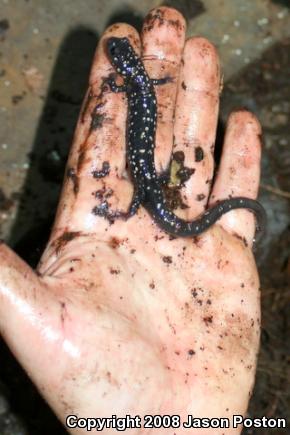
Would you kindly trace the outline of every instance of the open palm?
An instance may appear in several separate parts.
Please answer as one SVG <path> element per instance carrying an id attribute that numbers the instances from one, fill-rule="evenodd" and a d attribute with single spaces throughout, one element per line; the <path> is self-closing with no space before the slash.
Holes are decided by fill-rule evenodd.
<path id="1" fill-rule="evenodd" d="M 98 46 L 91 73 L 89 87 L 81 113 L 67 167 L 63 191 L 55 223 L 48 246 L 35 274 L 5 244 L 0 245 L 0 330 L 12 350 L 61 420 L 65 422 L 67 415 L 74 414 L 80 417 L 103 417 L 154 414 L 179 414 L 186 422 L 188 413 L 198 417 L 229 417 L 245 413 L 253 384 L 259 337 L 259 283 L 251 248 L 255 226 L 253 214 L 244 210 L 235 210 L 225 215 L 209 231 L 194 239 L 172 238 L 157 227 L 142 206 L 136 215 L 126 221 L 106 218 L 107 210 L 127 210 L 134 190 L 126 168 L 126 95 L 112 93 L 105 80 L 114 70 L 106 55 L 106 39 L 111 36 L 127 36 L 136 51 L 140 52 L 149 75 L 154 78 L 169 76 L 174 80 L 156 88 L 158 103 L 158 120 L 155 155 L 156 168 L 160 173 L 168 167 L 172 151 L 184 157 L 184 163 L 192 175 L 178 191 L 180 202 L 187 205 L 176 210 L 177 215 L 190 220 L 201 213 L 207 205 L 230 196 L 256 197 L 259 180 L 260 148 L 260 127 L 254 116 L 246 111 L 235 112 L 229 119 L 219 172 L 213 185 L 213 149 L 217 123 L 220 75 L 218 59 L 214 47 L 204 38 L 191 38 L 185 42 L 185 27 L 183 18 L 177 11 L 164 7 L 151 11 L 144 23 L 141 38 L 133 28 L 124 24 L 111 26 L 104 34 Z M 157 433 L 199 433 L 206 434 L 239 433 L 241 429 L 159 429 Z M 132 434 L 151 433 L 150 429 L 131 429 Z M 72 433 L 82 433 L 83 429 L 71 429 Z M 105 429 L 103 433 L 113 433 L 113 429 Z"/>

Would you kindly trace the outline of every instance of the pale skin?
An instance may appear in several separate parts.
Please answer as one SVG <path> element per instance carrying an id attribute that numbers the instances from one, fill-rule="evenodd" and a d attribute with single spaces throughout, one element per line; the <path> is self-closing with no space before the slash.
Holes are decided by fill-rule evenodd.
<path id="1" fill-rule="evenodd" d="M 137 52 L 141 53 L 150 78 L 170 76 L 175 79 L 156 89 L 159 113 L 156 143 L 155 162 L 159 172 L 168 167 L 172 151 L 184 151 L 186 166 L 196 170 L 182 189 L 182 195 L 189 208 L 176 211 L 184 219 L 193 219 L 203 211 L 207 203 L 212 204 L 231 195 L 256 198 L 260 176 L 261 128 L 254 115 L 246 111 L 237 111 L 229 117 L 219 172 L 213 185 L 213 152 L 219 106 L 220 68 L 216 50 L 210 42 L 200 37 L 186 39 L 184 18 L 175 10 L 163 7 L 152 11 L 145 22 L 141 36 L 127 24 L 114 25 L 105 32 L 97 48 L 90 77 L 89 89 L 81 113 L 68 162 L 66 175 L 57 215 L 50 239 L 36 273 L 4 244 L 0 244 L 0 332 L 41 393 L 64 424 L 68 413 L 83 417 L 109 417 L 113 415 L 178 414 L 186 421 L 188 413 L 198 417 L 229 417 L 246 412 L 254 381 L 260 326 L 259 281 L 252 252 L 255 224 L 253 213 L 245 210 L 235 210 L 225 215 L 209 231 L 194 239 L 172 239 L 156 226 L 143 207 L 130 219 L 111 222 L 91 211 L 106 197 L 111 209 L 126 210 L 132 197 L 133 187 L 126 169 L 126 95 L 114 93 L 102 86 L 105 77 L 114 71 L 107 57 L 105 40 L 110 36 L 127 36 Z M 130 434 L 239 434 L 240 429 L 131 429 Z M 104 162 L 109 162 L 110 172 L 104 178 L 94 178 L 92 173 L 101 169 Z M 203 159 L 197 162 L 195 150 L 199 146 L 203 151 Z M 97 105 L 97 118 L 92 129 L 92 116 Z M 85 433 L 80 429 L 70 429 L 72 434 Z M 106 429 L 103 434 L 116 433 L 111 429 Z"/>

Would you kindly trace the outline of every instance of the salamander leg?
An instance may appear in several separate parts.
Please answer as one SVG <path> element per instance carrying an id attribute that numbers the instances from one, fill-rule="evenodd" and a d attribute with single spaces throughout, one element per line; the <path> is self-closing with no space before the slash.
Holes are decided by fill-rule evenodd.
<path id="1" fill-rule="evenodd" d="M 128 210 L 127 213 L 126 212 L 128 218 L 134 215 L 135 214 L 142 203 L 145 197 L 145 193 L 143 189 L 139 188 L 138 187 L 134 193 L 132 201 Z"/>
<path id="2" fill-rule="evenodd" d="M 162 85 L 173 82 L 174 81 L 172 77 L 168 76 L 166 77 L 165 77 L 157 79 L 151 79 L 152 84 L 156 86 L 158 85 Z"/>
<path id="3" fill-rule="evenodd" d="M 137 188 L 134 193 L 133 198 L 127 212 L 120 212 L 118 216 L 122 218 L 127 220 L 128 219 L 134 215 L 135 215 L 138 209 L 143 202 L 145 197 L 145 193 L 143 189 L 144 188 Z"/>
<path id="4" fill-rule="evenodd" d="M 170 179 L 170 168 L 167 169 L 162 172 L 162 173 L 157 176 L 158 183 L 160 183 L 162 185 L 167 185 L 169 183 Z"/>
<path id="5" fill-rule="evenodd" d="M 127 88 L 127 87 L 125 84 L 121 85 L 117 85 L 115 79 L 114 74 L 110 74 L 108 78 L 106 79 L 105 83 L 110 87 L 111 91 L 115 93 L 126 92 Z"/>

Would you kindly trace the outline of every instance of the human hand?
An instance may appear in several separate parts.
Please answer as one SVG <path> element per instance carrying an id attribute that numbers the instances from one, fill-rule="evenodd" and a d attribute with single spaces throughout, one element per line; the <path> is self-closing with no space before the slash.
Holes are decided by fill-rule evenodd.
<path id="1" fill-rule="evenodd" d="M 62 195 L 55 223 L 48 246 L 35 273 L 4 244 L 0 244 L 0 331 L 10 347 L 59 418 L 64 422 L 68 413 L 83 417 L 101 417 L 154 414 L 179 414 L 186 422 L 188 413 L 198 417 L 229 417 L 245 413 L 254 379 L 260 320 L 258 277 L 251 249 L 255 226 L 253 215 L 245 210 L 235 210 L 225 215 L 207 232 L 195 239 L 171 238 L 158 228 L 142 207 L 135 216 L 125 221 L 117 218 L 113 223 L 96 213 L 96 208 L 107 202 L 112 210 L 127 210 L 134 189 L 127 175 L 125 153 L 126 95 L 112 93 L 104 82 L 113 69 L 106 55 L 106 41 L 109 36 L 128 37 L 137 52 L 141 50 L 146 69 L 152 78 L 170 76 L 175 80 L 156 88 L 159 111 L 155 156 L 158 172 L 167 169 L 172 150 L 184 152 L 186 166 L 196 170 L 180 191 L 182 199 L 189 207 L 175 212 L 184 219 L 192 219 L 202 212 L 207 204 L 232 196 L 256 197 L 259 182 L 260 146 L 260 126 L 254 116 L 246 111 L 236 112 L 229 119 L 219 172 L 213 184 L 213 145 L 215 141 L 219 99 L 220 71 L 216 51 L 208 41 L 202 38 L 191 38 L 184 45 L 185 27 L 183 18 L 174 9 L 160 8 L 152 11 L 145 21 L 141 38 L 133 28 L 124 24 L 114 25 L 105 32 L 98 46 L 92 69 L 89 88 L 81 113 L 68 163 Z M 202 434 L 240 433 L 240 429 L 202 429 Z M 171 430 L 176 433 L 200 433 L 198 429 L 180 429 Z M 99 172 L 107 162 L 110 170 L 103 178 Z M 147 429 L 137 429 L 131 433 L 152 433 Z M 157 432 L 168 434 L 168 428 Z M 71 433 L 83 433 L 80 428 Z"/>

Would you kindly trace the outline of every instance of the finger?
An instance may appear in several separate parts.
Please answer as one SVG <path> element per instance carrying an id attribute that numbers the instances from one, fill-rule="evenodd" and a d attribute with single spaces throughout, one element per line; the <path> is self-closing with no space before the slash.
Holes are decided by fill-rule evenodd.
<path id="1" fill-rule="evenodd" d="M 173 134 L 173 119 L 176 97 L 177 85 L 181 58 L 184 45 L 185 35 L 185 21 L 182 15 L 174 9 L 166 7 L 159 7 L 151 11 L 145 20 L 141 36 L 143 48 L 142 56 L 147 72 L 151 78 L 158 78 L 169 77 L 173 80 L 165 84 L 155 86 L 158 106 L 158 113 L 156 137 L 155 162 L 157 171 L 164 171 L 168 166 L 172 152 Z"/>
<path id="2" fill-rule="evenodd" d="M 102 232 L 111 224 L 98 211 L 103 203 L 109 205 L 110 209 L 127 209 L 132 193 L 132 185 L 123 176 L 125 168 L 125 135 L 127 112 L 127 102 L 124 93 L 113 93 L 105 82 L 110 73 L 115 72 L 107 56 L 106 43 L 107 39 L 112 36 L 121 37 L 125 36 L 129 38 L 132 45 L 136 51 L 140 51 L 140 41 L 137 31 L 129 25 L 123 24 L 115 24 L 106 30 L 98 45 L 93 63 L 89 81 L 89 87 L 80 114 L 70 155 L 68 160 L 63 190 L 55 224 L 50 240 L 55 239 L 65 231 L 70 232 Z"/>
<path id="3" fill-rule="evenodd" d="M 207 203 L 213 172 L 214 163 L 213 158 L 213 145 L 215 141 L 219 104 L 220 70 L 218 55 L 214 46 L 204 38 L 196 37 L 186 41 L 183 57 L 183 63 L 180 74 L 176 107 L 174 131 L 175 143 L 174 152 L 184 153 L 184 165 L 191 169 L 192 174 L 181 191 L 182 201 L 189 207 L 180 211 L 180 216 L 189 220 L 193 219 L 203 211 Z"/>
<path id="4" fill-rule="evenodd" d="M 230 115 L 228 122 L 220 166 L 210 199 L 210 205 L 222 199 L 241 196 L 253 199 L 257 198 L 260 176 L 261 142 L 261 128 L 259 123 L 255 116 L 251 113 L 246 111 L 238 111 Z M 246 210 L 237 209 L 223 215 L 218 224 L 231 233 L 237 235 L 244 240 L 246 244 L 252 245 L 255 229 L 255 220 L 253 214 Z"/>

